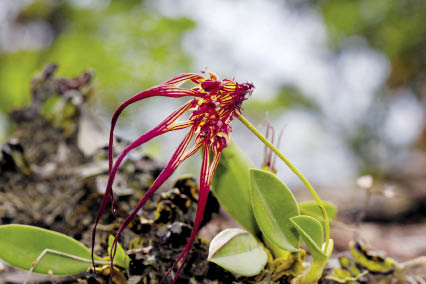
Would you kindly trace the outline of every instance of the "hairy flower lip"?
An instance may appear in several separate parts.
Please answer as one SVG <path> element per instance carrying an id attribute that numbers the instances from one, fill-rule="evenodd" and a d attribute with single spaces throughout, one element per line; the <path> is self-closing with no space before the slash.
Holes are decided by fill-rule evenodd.
<path id="1" fill-rule="evenodd" d="M 220 158 L 221 152 L 227 145 L 232 131 L 230 124 L 234 117 L 238 117 L 242 112 L 241 104 L 253 92 L 254 86 L 250 83 L 239 84 L 228 79 L 219 81 L 216 75 L 209 72 L 209 79 L 197 74 L 187 73 L 179 75 L 158 86 L 143 91 L 130 98 L 120 105 L 112 117 L 109 144 L 109 178 L 104 197 L 96 218 L 92 234 L 92 261 L 94 250 L 96 227 L 110 199 L 114 210 L 112 185 L 119 167 L 125 156 L 133 149 L 164 133 L 180 129 L 189 128 L 188 132 L 177 148 L 171 159 L 134 209 L 122 223 L 112 245 L 110 256 L 112 273 L 113 261 L 117 247 L 118 237 L 145 203 L 184 160 L 195 154 L 202 147 L 202 162 L 200 176 L 200 185 L 198 205 L 192 233 L 184 249 L 163 279 L 167 278 L 182 258 L 183 262 L 179 266 L 173 282 L 175 283 L 182 269 L 198 230 L 203 216 L 212 179 Z M 158 125 L 141 136 L 125 148 L 114 163 L 113 156 L 114 129 L 121 113 L 126 107 L 136 102 L 154 96 L 161 96 L 175 98 L 190 96 L 194 98 L 182 106 L 171 114 Z M 181 84 L 190 81 L 196 85 L 193 89 L 180 88 Z M 177 121 L 186 111 L 193 111 L 187 121 Z M 191 149 L 187 149 L 193 138 L 195 143 Z"/>

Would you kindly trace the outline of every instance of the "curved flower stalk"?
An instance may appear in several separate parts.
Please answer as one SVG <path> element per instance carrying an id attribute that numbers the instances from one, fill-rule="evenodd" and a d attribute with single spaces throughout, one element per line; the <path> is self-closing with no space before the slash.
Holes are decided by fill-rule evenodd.
<path id="1" fill-rule="evenodd" d="M 324 219 L 325 226 L 325 246 L 324 251 L 332 253 L 332 242 L 330 238 L 330 223 L 328 215 L 326 210 L 324 204 L 312 185 L 296 167 L 287 159 L 285 155 L 281 153 L 278 149 L 251 124 L 243 115 L 239 115 L 238 118 L 246 127 L 274 153 L 284 162 L 287 166 L 302 182 L 310 192 L 314 198 L 320 209 Z"/>
<path id="2" fill-rule="evenodd" d="M 189 128 L 189 130 L 170 160 L 134 209 L 122 223 L 114 240 L 110 255 L 112 267 L 119 236 L 146 202 L 170 176 L 182 162 L 202 148 L 202 162 L 200 178 L 200 190 L 197 210 L 192 233 L 183 251 L 163 279 L 165 279 L 178 264 L 181 259 L 184 259 L 178 268 L 174 281 L 177 279 L 187 257 L 200 225 L 206 204 L 211 182 L 219 160 L 221 152 L 227 145 L 232 129 L 230 124 L 234 117 L 238 117 L 241 113 L 242 102 L 252 93 L 254 86 L 249 83 L 240 84 L 227 79 L 220 81 L 215 74 L 209 72 L 209 78 L 194 74 L 182 74 L 160 85 L 141 92 L 126 101 L 117 109 L 112 118 L 109 142 L 109 177 L 104 197 L 97 215 L 92 235 L 92 256 L 94 248 L 96 227 L 110 199 L 114 208 L 112 185 L 118 169 L 123 160 L 131 150 L 156 137 L 170 131 Z M 178 98 L 183 97 L 194 97 L 175 111 L 155 127 L 142 135 L 125 148 L 114 163 L 113 158 L 113 150 L 114 130 L 119 116 L 126 107 L 136 102 L 154 96 Z M 187 111 L 193 111 L 186 121 L 177 121 Z M 195 87 L 188 89 L 179 87 L 186 82 L 194 83 Z M 193 140 L 193 147 L 189 146 Z"/>

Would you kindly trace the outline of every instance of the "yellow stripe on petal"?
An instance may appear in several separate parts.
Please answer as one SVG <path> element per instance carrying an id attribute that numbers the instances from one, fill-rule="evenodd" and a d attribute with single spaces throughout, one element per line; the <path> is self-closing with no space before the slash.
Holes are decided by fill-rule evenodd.
<path id="1" fill-rule="evenodd" d="M 165 82 L 164 85 L 167 85 L 178 86 L 189 80 L 193 81 L 195 83 L 201 82 L 205 80 L 205 78 L 200 75 L 191 73 L 184 73 Z"/>

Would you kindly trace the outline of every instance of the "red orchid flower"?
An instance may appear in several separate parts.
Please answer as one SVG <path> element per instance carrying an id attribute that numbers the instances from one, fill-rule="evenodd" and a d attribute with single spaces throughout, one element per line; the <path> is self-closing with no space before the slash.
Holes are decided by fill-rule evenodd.
<path id="1" fill-rule="evenodd" d="M 141 92 L 126 101 L 117 109 L 112 118 L 109 142 L 109 178 L 104 197 L 96 218 L 92 236 L 92 256 L 94 247 L 96 227 L 110 199 L 113 203 L 113 196 L 112 185 L 119 166 L 129 151 L 158 136 L 167 132 L 187 128 L 189 130 L 170 160 L 134 209 L 121 225 L 113 243 L 110 256 L 112 265 L 119 236 L 135 216 L 144 204 L 176 169 L 181 163 L 202 148 L 202 162 L 200 178 L 200 186 L 198 204 L 192 233 L 184 249 L 163 279 L 167 277 L 180 260 L 184 260 L 179 267 L 173 282 L 177 279 L 189 252 L 202 220 L 212 179 L 220 158 L 222 149 L 226 147 L 232 130 L 230 124 L 233 118 L 240 116 L 242 102 L 252 93 L 254 86 L 249 83 L 240 84 L 227 79 L 219 81 L 216 75 L 209 72 L 209 78 L 194 74 L 182 74 L 160 85 Z M 113 164 L 113 149 L 114 129 L 119 116 L 126 107 L 136 102 L 154 96 L 160 96 L 176 98 L 192 96 L 191 100 L 179 108 L 158 125 L 141 136 L 130 144 L 119 156 Z M 177 121 L 186 111 L 193 111 L 186 121 Z M 179 87 L 186 82 L 193 82 L 196 86 L 190 89 Z M 194 140 L 193 146 L 188 149 L 189 143 Z"/>

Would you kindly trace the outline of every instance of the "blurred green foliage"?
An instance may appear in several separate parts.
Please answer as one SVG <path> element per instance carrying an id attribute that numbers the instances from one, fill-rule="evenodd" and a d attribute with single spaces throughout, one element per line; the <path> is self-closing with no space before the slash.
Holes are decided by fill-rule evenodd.
<path id="1" fill-rule="evenodd" d="M 70 1 L 54 1 L 36 0 L 21 10 L 14 22 L 24 24 L 42 20 L 47 23 L 53 32 L 53 41 L 47 48 L 33 51 L 16 51 L 5 53 L 0 53 L 0 111 L 7 111 L 30 101 L 29 84 L 32 76 L 48 62 L 59 62 L 59 74 L 66 76 L 74 76 L 87 69 L 91 68 L 95 70 L 98 90 L 105 105 L 116 105 L 119 101 L 133 93 L 160 82 L 176 73 L 187 71 L 190 61 L 181 48 L 181 38 L 184 33 L 195 26 L 194 22 L 186 18 L 167 18 L 161 15 L 152 8 L 139 1 L 124 0 L 120 1 L 104 1 L 107 6 L 93 7 L 78 7 Z"/>
<path id="2" fill-rule="evenodd" d="M 280 115 L 285 109 L 289 109 L 302 108 L 308 110 L 312 112 L 320 112 L 319 107 L 315 101 L 305 95 L 297 88 L 293 86 L 289 85 L 283 85 L 280 90 L 276 96 L 269 100 L 248 100 L 244 108 L 250 115 L 250 117 L 254 118 L 258 120 L 263 120 L 266 112 L 272 115 Z"/>
<path id="3" fill-rule="evenodd" d="M 339 48 L 349 36 L 357 35 L 366 38 L 371 46 L 387 55 L 391 64 L 391 73 L 388 79 L 388 84 L 390 88 L 411 87 L 419 97 L 426 97 L 425 89 L 426 85 L 426 58 L 424 54 L 426 47 L 426 1 L 421 0 L 323 0 L 317 2 L 324 16 L 331 42 L 334 47 Z"/>
<path id="4" fill-rule="evenodd" d="M 396 96 L 405 94 L 397 90 L 405 90 L 412 91 L 418 99 L 419 105 L 426 97 L 426 58 L 425 54 L 426 46 L 426 0 L 323 0 L 317 1 L 309 0 L 310 4 L 316 6 L 322 14 L 327 27 L 329 43 L 336 53 L 343 52 L 348 46 L 348 40 L 358 37 L 365 40 L 369 46 L 387 56 L 390 64 L 390 73 L 387 79 L 387 84 L 376 93 L 368 115 L 349 133 L 342 132 L 341 136 L 345 139 L 347 144 L 354 152 L 358 160 L 360 173 L 379 174 L 383 171 L 383 162 L 377 149 L 389 148 L 389 152 L 396 152 L 401 150 L 389 144 L 381 137 L 384 123 L 388 114 L 390 101 Z M 426 134 L 419 136 L 416 147 L 426 149 Z M 423 128 L 423 133 L 426 133 L 426 122 Z"/>

